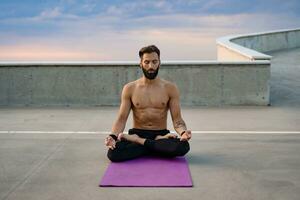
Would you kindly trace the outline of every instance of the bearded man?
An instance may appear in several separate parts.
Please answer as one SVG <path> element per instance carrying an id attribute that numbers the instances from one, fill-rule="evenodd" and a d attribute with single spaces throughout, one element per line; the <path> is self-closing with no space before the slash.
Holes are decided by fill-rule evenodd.
<path id="1" fill-rule="evenodd" d="M 171 82 L 158 77 L 158 72 L 161 64 L 160 57 L 160 51 L 155 45 L 151 45 L 142 48 L 139 52 L 140 62 L 140 67 L 143 72 L 143 76 L 135 81 L 127 83 L 123 88 L 121 98 L 121 103 L 117 119 L 113 125 L 111 133 L 105 139 L 105 145 L 109 148 L 107 154 L 108 158 L 113 162 L 118 162 L 132 159 L 147 155 L 152 155 L 164 157 L 173 157 L 185 155 L 190 149 L 188 141 L 191 137 L 191 131 L 187 129 L 186 125 L 181 115 L 180 101 L 179 92 L 177 86 Z M 131 109 L 133 113 L 133 127 L 129 130 L 127 135 L 123 133 Z M 174 128 L 178 135 L 170 133 L 167 127 L 167 119 L 168 109 L 170 111 Z"/>

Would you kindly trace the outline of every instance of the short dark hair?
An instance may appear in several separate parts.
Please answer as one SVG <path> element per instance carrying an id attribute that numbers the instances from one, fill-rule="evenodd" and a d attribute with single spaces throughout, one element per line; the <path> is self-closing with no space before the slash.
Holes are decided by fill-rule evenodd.
<path id="1" fill-rule="evenodd" d="M 159 58 L 160 58 L 160 50 L 154 45 L 150 45 L 145 47 L 144 47 L 140 49 L 139 54 L 139 56 L 142 60 L 143 55 L 146 53 L 153 53 L 153 52 L 157 53 Z"/>

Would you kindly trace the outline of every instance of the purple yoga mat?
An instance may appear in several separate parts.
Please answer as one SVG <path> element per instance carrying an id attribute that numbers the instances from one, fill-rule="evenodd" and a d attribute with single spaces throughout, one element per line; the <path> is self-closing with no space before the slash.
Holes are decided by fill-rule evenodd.
<path id="1" fill-rule="evenodd" d="M 111 162 L 108 167 L 100 183 L 99 187 L 166 187 L 192 187 L 192 181 L 187 161 L 184 157 L 168 158 L 152 157 L 143 157 L 132 160 L 117 163 Z"/>

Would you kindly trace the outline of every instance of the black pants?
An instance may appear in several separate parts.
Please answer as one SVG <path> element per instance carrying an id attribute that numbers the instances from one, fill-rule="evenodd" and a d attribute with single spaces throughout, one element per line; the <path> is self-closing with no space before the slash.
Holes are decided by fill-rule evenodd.
<path id="1" fill-rule="evenodd" d="M 182 156 L 186 154 L 190 149 L 188 141 L 181 141 L 177 138 L 173 138 L 165 139 L 154 140 L 157 135 L 165 135 L 171 132 L 167 129 L 161 130 L 147 130 L 132 128 L 134 129 L 129 129 L 129 134 L 137 134 L 138 136 L 146 139 L 144 145 L 142 145 L 131 142 L 124 140 L 116 142 L 116 148 L 112 150 L 109 148 L 107 155 L 109 159 L 113 162 L 119 162 L 136 158 L 145 155 L 152 155 L 164 157 L 171 157 Z"/>

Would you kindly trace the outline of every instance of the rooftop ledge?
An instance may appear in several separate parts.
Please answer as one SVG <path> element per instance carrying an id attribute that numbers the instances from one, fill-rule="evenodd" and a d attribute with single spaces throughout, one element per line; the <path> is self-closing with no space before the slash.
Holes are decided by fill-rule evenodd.
<path id="1" fill-rule="evenodd" d="M 261 35 L 259 36 L 277 33 L 281 33 L 293 31 L 299 31 L 300 29 L 300 28 L 295 28 L 297 29 L 284 29 L 275 31 L 261 32 L 254 33 L 250 34 L 244 34 L 232 35 L 226 36 L 219 38 L 216 40 L 217 44 L 223 46 L 223 47 L 228 49 L 239 53 L 251 59 L 252 60 L 269 60 L 273 57 L 268 55 L 242 46 L 233 42 L 233 40 L 247 37 L 256 36 Z"/>
<path id="2" fill-rule="evenodd" d="M 0 61 L 0 67 L 3 66 L 42 66 L 55 65 L 59 66 L 64 65 L 62 66 L 91 65 L 105 66 L 109 65 L 113 66 L 118 65 L 129 65 L 127 66 L 139 65 L 139 61 Z M 224 65 L 235 65 L 248 64 L 253 65 L 260 64 L 258 65 L 265 64 L 270 64 L 270 61 L 266 60 L 261 60 L 252 62 L 246 61 L 227 61 L 207 60 L 175 60 L 171 61 L 162 61 L 161 65 Z"/>

